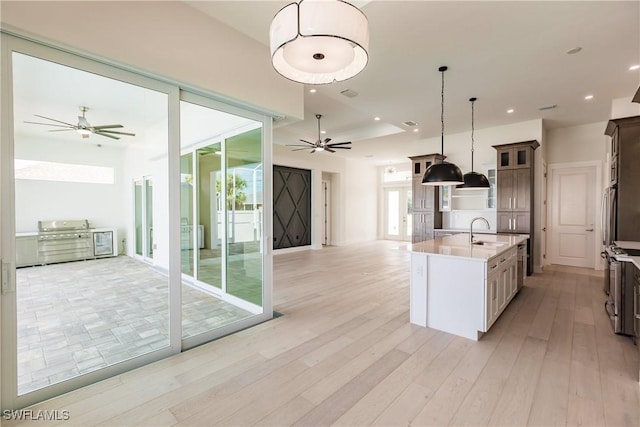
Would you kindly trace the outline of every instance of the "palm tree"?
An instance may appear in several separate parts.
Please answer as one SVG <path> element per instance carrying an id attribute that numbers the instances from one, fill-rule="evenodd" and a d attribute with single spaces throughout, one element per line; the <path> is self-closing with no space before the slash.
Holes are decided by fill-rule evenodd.
<path id="1" fill-rule="evenodd" d="M 247 196 L 243 190 L 247 187 L 247 181 L 241 177 L 236 175 L 227 175 L 226 196 L 226 204 L 228 210 L 232 210 L 234 206 L 234 200 L 235 202 L 235 209 L 243 209 L 247 198 Z M 216 192 L 220 194 L 222 193 L 221 188 L 221 181 L 219 177 L 216 181 Z"/>

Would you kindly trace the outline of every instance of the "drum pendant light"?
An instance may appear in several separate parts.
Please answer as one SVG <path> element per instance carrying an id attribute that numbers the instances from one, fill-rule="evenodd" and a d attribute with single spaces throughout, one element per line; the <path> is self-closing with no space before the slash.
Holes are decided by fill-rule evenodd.
<path id="1" fill-rule="evenodd" d="M 486 176 L 480 173 L 474 172 L 474 104 L 477 98 L 473 97 L 468 100 L 471 102 L 471 144 L 471 171 L 465 174 L 463 178 L 464 179 L 464 183 L 455 187 L 458 189 L 469 189 L 486 188 L 490 188 L 490 184 Z"/>
<path id="2" fill-rule="evenodd" d="M 464 184 L 463 177 L 461 170 L 454 164 L 441 160 L 441 162 L 430 165 L 425 172 L 422 181 L 422 185 L 441 186 Z M 439 69 L 442 75 L 441 98 L 441 154 L 444 159 L 444 72 L 449 68 L 445 66 L 441 66 Z"/>
<path id="3" fill-rule="evenodd" d="M 343 0 L 301 0 L 287 5 L 275 15 L 270 28 L 270 48 L 272 63 L 275 70 L 284 77 L 293 81 L 313 85 L 328 84 L 346 80 L 360 73 L 368 63 L 369 28 L 366 16 L 358 8 Z"/>

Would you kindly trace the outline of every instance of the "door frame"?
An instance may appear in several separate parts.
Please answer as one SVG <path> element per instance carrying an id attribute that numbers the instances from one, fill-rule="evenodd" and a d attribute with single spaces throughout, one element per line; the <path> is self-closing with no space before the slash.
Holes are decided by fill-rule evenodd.
<path id="1" fill-rule="evenodd" d="M 594 232 L 592 233 L 593 245 L 593 252 L 591 255 L 595 270 L 600 270 L 604 269 L 600 260 L 600 254 L 601 250 L 598 237 L 600 234 L 600 217 L 599 206 L 600 200 L 599 196 L 602 191 L 602 171 L 603 169 L 601 161 L 586 161 L 582 162 L 551 163 L 547 165 L 547 173 L 548 175 L 546 189 L 547 201 L 553 200 L 553 182 L 554 172 L 559 169 L 595 168 L 595 182 L 593 206 L 594 212 Z M 543 251 L 548 254 L 550 253 L 548 245 L 555 241 L 555 235 L 556 231 L 553 227 L 553 220 L 548 220 L 549 218 L 553 219 L 553 209 L 555 208 L 552 204 L 547 202 L 546 211 L 547 223 L 546 246 Z M 552 264 L 550 256 L 545 260 L 545 265 Z"/>

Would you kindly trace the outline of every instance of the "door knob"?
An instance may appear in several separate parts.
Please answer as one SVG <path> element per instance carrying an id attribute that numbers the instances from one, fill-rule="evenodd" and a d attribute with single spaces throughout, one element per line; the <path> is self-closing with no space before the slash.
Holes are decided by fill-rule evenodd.
<path id="1" fill-rule="evenodd" d="M 592 227 L 591 229 L 587 229 L 584 231 L 593 232 L 594 230 Z"/>

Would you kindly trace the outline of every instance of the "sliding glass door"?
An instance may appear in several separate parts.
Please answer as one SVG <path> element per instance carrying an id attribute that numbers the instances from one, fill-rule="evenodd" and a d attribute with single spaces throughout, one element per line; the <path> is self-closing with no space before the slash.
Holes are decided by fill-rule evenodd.
<path id="1" fill-rule="evenodd" d="M 270 229 L 270 177 L 263 174 L 265 164 L 270 171 L 271 118 L 202 96 L 182 92 L 177 86 L 2 34 L 1 77 L 3 88 L 11 88 L 12 97 L 2 97 L 0 108 L 0 181 L 3 276 L 1 322 L 2 410 L 23 407 L 176 353 L 202 343 L 272 318 L 270 249 L 265 244 L 266 230 Z"/>
<path id="2" fill-rule="evenodd" d="M 179 350 L 181 342 L 171 338 L 171 310 L 169 266 L 169 100 L 172 92 L 177 97 L 175 88 L 59 52 L 17 41 L 2 72 L 12 76 L 13 102 L 7 107 L 13 111 L 13 122 L 1 124 L 13 131 L 2 142 L 2 181 L 11 185 L 12 199 L 3 190 L 3 250 L 5 254 L 7 236 L 15 235 L 13 247 L 15 266 L 9 277 L 16 279 L 2 294 L 3 408 L 21 406 L 171 354 Z M 160 237 L 159 256 L 154 253 L 154 233 Z"/>
<path id="3" fill-rule="evenodd" d="M 181 114 L 181 261 L 183 277 L 182 296 L 182 338 L 193 338 L 196 342 L 207 336 L 219 333 L 230 325 L 263 313 L 263 251 L 261 246 L 263 229 L 262 204 L 263 162 L 262 155 L 263 127 L 262 122 L 246 116 L 223 111 L 210 101 L 193 95 L 185 94 L 180 104 Z"/>

